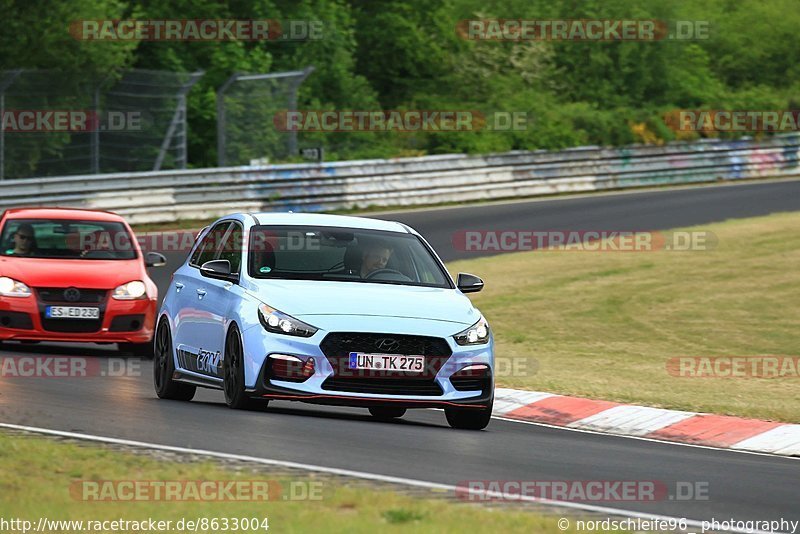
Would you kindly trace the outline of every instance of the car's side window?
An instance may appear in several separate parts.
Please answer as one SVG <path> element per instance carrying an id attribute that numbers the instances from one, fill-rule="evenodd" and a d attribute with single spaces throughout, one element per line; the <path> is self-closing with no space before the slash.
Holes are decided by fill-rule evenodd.
<path id="1" fill-rule="evenodd" d="M 231 273 L 239 273 L 242 261 L 242 252 L 243 230 L 242 226 L 238 223 L 234 222 L 221 247 L 218 259 L 229 261 L 231 266 Z"/>
<path id="2" fill-rule="evenodd" d="M 214 260 L 216 256 L 226 232 L 231 224 L 231 221 L 223 221 L 214 226 L 206 235 L 197 247 L 190 260 L 190 265 L 197 267 L 201 266 L 206 262 Z"/>

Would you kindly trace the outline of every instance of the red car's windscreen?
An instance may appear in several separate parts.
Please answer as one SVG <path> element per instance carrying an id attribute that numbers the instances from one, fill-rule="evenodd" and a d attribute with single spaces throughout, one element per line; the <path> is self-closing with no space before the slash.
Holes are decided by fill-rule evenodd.
<path id="1" fill-rule="evenodd" d="M 136 249 L 132 237 L 123 224 L 115 222 L 72 220 L 26 219 L 12 219 L 5 222 L 0 239 L 0 254 L 4 256 L 13 256 L 33 258 L 46 258 L 100 260 L 128 260 L 137 258 Z"/>

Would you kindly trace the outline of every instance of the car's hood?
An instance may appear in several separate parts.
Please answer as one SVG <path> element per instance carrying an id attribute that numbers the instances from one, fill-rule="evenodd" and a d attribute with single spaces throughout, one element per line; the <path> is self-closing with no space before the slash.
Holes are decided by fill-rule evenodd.
<path id="1" fill-rule="evenodd" d="M 73 287 L 93 289 L 112 289 L 120 285 L 133 280 L 142 280 L 143 270 L 138 260 L 72 260 L 0 257 L 0 276 L 6 276 L 20 281 L 31 287 Z"/>
<path id="2" fill-rule="evenodd" d="M 349 315 L 421 319 L 443 321 L 470 326 L 479 320 L 480 314 L 472 305 L 471 301 L 457 290 L 372 283 L 281 280 L 259 280 L 252 291 L 255 297 L 274 308 L 298 318 L 325 315 Z"/>

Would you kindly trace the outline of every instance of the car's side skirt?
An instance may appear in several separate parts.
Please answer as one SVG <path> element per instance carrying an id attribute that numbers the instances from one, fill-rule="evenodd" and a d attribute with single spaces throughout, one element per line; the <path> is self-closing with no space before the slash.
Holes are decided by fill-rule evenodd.
<path id="1" fill-rule="evenodd" d="M 209 378 L 203 378 L 176 371 L 173 375 L 173 380 L 180 382 L 206 388 L 219 390 L 223 390 L 223 384 L 221 380 L 216 380 Z"/>

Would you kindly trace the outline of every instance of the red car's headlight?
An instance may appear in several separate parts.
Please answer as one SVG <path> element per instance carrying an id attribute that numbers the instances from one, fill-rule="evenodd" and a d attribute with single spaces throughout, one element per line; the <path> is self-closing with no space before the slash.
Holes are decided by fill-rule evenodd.
<path id="1" fill-rule="evenodd" d="M 6 277 L 0 277 L 0 296 L 11 297 L 27 297 L 32 294 L 30 288 L 22 282 Z"/>
<path id="2" fill-rule="evenodd" d="M 146 297 L 146 285 L 141 281 L 131 281 L 116 288 L 111 297 L 118 300 L 134 300 L 141 299 Z"/>

